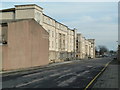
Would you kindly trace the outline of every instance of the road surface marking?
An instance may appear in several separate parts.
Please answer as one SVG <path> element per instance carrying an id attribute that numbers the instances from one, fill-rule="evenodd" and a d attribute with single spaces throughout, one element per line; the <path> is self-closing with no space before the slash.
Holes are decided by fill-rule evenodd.
<path id="1" fill-rule="evenodd" d="M 60 86 L 64 87 L 62 86 L 67 86 L 75 80 L 76 80 L 77 77 L 75 76 L 72 77 L 66 80 L 59 83 L 58 86 L 62 87 Z"/>
<path id="2" fill-rule="evenodd" d="M 33 81 L 21 84 L 17 85 L 16 87 L 20 87 L 28 85 L 42 80 L 45 79 L 49 78 L 48 77 L 47 75 L 46 77 L 38 79 L 33 80 Z M 54 77 L 54 74 L 53 76 L 49 75 L 51 76 L 49 77 Z M 65 71 L 69 71 L 71 70 L 67 70 Z M 40 73 L 38 73 L 34 75 L 36 75 Z M 31 74 L 33 75 L 35 74 Z M 28 74 L 27 76 L 29 76 Z M 59 72 L 59 74 L 60 74 L 60 73 Z M 30 76 L 31 76 L 31 75 L 30 74 Z M 25 77 L 26 77 L 26 76 L 25 75 Z"/>
<path id="3" fill-rule="evenodd" d="M 30 82 L 17 85 L 16 87 L 20 87 L 28 85 L 39 81 L 47 78 L 47 77 L 44 78 L 36 79 Z"/>
<path id="4" fill-rule="evenodd" d="M 100 73 L 101 75 L 103 71 L 104 71 L 111 61 L 109 62 L 108 62 L 102 70 L 95 76 L 85 88 L 84 90 L 87 90 L 92 83 L 100 76 Z"/>
<path id="5" fill-rule="evenodd" d="M 33 77 L 31 76 L 42 74 L 48 72 L 49 71 L 42 71 L 44 72 L 37 72 L 30 74 L 28 74 L 21 77 Z M 49 72 L 53 71 L 57 71 L 55 70 L 48 70 L 50 71 Z"/>

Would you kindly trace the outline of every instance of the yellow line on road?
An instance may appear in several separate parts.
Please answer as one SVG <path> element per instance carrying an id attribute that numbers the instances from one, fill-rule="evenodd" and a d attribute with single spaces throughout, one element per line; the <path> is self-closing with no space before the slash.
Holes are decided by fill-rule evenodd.
<path id="1" fill-rule="evenodd" d="M 95 76 L 85 88 L 84 90 L 88 90 L 86 89 L 89 88 L 92 83 L 98 78 L 100 74 L 104 71 L 111 61 L 109 62 L 108 62 L 102 70 Z"/>

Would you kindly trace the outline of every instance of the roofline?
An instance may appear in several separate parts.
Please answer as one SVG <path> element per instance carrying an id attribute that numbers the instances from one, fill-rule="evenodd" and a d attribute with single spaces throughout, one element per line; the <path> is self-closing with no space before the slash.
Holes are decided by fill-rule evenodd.
<path id="1" fill-rule="evenodd" d="M 14 5 L 15 7 L 26 6 L 36 6 L 42 9 L 43 9 L 43 8 L 35 4 L 25 4 L 23 5 Z"/>
<path id="2" fill-rule="evenodd" d="M 56 20 L 47 15 L 43 13 L 43 15 L 49 17 L 51 19 L 55 20 L 56 22 Z"/>
<path id="3" fill-rule="evenodd" d="M 77 33 L 77 35 L 82 35 L 82 33 Z"/>
<path id="4" fill-rule="evenodd" d="M 43 9 L 43 8 L 35 4 L 25 4 L 23 5 L 14 5 L 15 7 L 26 6 L 36 6 L 42 9 Z M 0 12 L 9 12 L 14 11 L 15 13 L 15 8 L 8 8 L 10 9 L 6 9 L 0 10 Z M 43 15 L 47 16 L 48 17 L 58 23 L 68 28 L 69 27 L 68 26 L 64 24 L 59 22 L 47 15 L 43 13 Z M 76 31 L 74 30 L 69 28 L 71 31 Z"/>
<path id="5" fill-rule="evenodd" d="M 4 9 L 0 10 L 0 12 L 9 12 L 14 11 L 15 13 L 15 8 L 7 8 L 9 9 Z"/>
<path id="6" fill-rule="evenodd" d="M 94 39 L 87 39 L 90 40 L 96 40 Z"/>
<path id="7" fill-rule="evenodd" d="M 68 27 L 68 26 L 61 23 L 47 15 L 43 13 L 43 15 L 47 16 L 48 17 L 58 23 L 67 27 Z"/>

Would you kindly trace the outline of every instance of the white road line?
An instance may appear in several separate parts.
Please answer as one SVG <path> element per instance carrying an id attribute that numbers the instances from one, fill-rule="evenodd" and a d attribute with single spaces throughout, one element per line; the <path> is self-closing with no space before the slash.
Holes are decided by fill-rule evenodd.
<path id="1" fill-rule="evenodd" d="M 28 77 L 32 76 L 37 75 L 48 72 L 49 71 L 43 71 L 45 72 L 41 72 L 30 74 L 22 76 L 23 77 Z M 49 72 L 53 71 L 57 71 L 55 70 L 50 70 Z"/>
<path id="2" fill-rule="evenodd" d="M 41 80 L 48 78 L 46 76 L 45 78 L 37 79 L 30 82 L 17 85 L 16 87 L 20 87 L 28 85 L 32 83 L 37 82 Z"/>

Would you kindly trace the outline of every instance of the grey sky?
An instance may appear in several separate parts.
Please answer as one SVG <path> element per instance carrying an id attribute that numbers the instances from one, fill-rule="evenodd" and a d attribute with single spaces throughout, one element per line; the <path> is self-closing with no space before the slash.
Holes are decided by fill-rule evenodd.
<path id="1" fill-rule="evenodd" d="M 76 28 L 79 30 L 77 31 L 81 33 L 87 38 L 92 38 L 96 39 L 96 46 L 100 45 L 104 45 L 108 47 L 110 49 L 116 50 L 117 48 L 117 42 L 115 41 L 118 41 L 118 24 L 117 26 L 118 18 L 118 3 L 116 2 L 81 2 L 71 2 L 73 3 L 65 2 L 55 2 L 57 3 L 51 2 L 38 2 L 34 4 L 36 4 L 44 8 L 44 13 L 60 22 L 64 23 L 66 25 L 71 28 Z M 24 3 L 26 2 L 20 3 L 21 2 L 17 3 L 14 2 L 10 3 L 2 3 L 2 8 L 4 8 L 15 7 L 12 5 L 26 4 L 30 4 L 28 3 Z"/>

